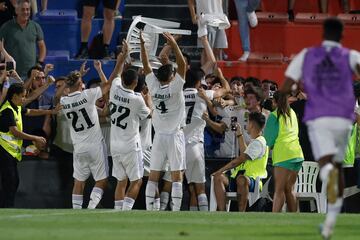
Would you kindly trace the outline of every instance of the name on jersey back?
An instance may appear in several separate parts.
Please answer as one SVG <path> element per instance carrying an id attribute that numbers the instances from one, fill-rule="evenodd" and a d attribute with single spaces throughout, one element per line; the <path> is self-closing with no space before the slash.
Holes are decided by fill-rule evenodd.
<path id="1" fill-rule="evenodd" d="M 71 107 L 74 108 L 82 105 L 88 102 L 87 101 L 85 98 L 81 100 L 70 104 L 67 104 L 63 105 L 63 108 L 66 109 L 70 109 Z"/>
<path id="2" fill-rule="evenodd" d="M 171 97 L 170 93 L 168 94 L 155 94 L 154 96 L 155 98 L 164 100 L 165 99 L 169 99 Z"/>
<path id="3" fill-rule="evenodd" d="M 130 100 L 127 98 L 120 96 L 119 96 L 115 94 L 114 97 L 114 99 L 124 103 L 130 103 Z"/>

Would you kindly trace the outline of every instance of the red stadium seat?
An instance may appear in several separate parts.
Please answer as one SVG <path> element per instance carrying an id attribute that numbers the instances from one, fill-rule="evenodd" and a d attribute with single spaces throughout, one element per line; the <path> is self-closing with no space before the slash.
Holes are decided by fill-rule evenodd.
<path id="1" fill-rule="evenodd" d="M 268 12 L 267 12 L 257 12 L 256 14 L 258 18 L 259 22 L 282 22 L 287 23 L 288 21 L 288 17 L 289 17 L 287 13 Z"/>
<path id="2" fill-rule="evenodd" d="M 340 19 L 346 24 L 360 24 L 360 14 L 339 14 L 338 17 Z"/>
<path id="3" fill-rule="evenodd" d="M 266 53 L 256 52 L 252 52 L 249 57 L 248 60 L 249 63 L 262 63 L 267 64 L 265 63 L 278 64 L 282 64 L 283 62 L 283 57 L 284 57 L 282 53 Z"/>
<path id="4" fill-rule="evenodd" d="M 329 14 L 315 13 L 297 13 L 295 17 L 295 22 L 300 23 L 305 23 L 316 24 L 321 23 L 327 18 L 331 16 Z"/>

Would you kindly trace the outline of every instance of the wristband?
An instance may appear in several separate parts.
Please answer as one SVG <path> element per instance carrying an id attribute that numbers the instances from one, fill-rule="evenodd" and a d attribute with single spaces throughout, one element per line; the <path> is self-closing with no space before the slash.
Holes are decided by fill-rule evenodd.
<path id="1" fill-rule="evenodd" d="M 237 134 L 237 138 L 241 137 L 242 135 L 243 137 L 243 134 L 239 134 L 238 136 Z"/>
<path id="2" fill-rule="evenodd" d="M 45 64 L 43 63 L 45 62 L 41 61 L 36 62 L 42 66 Z"/>
<path id="3" fill-rule="evenodd" d="M 5 81 L 3 84 L 3 88 L 9 89 L 10 87 L 10 82 L 9 81 Z"/>

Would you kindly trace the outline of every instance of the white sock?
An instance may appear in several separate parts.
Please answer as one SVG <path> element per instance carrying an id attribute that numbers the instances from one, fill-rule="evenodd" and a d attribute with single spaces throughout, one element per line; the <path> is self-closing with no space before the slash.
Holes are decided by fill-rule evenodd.
<path id="1" fill-rule="evenodd" d="M 196 206 L 190 206 L 189 209 L 191 211 L 199 211 L 198 207 Z"/>
<path id="2" fill-rule="evenodd" d="M 171 195 L 173 206 L 172 211 L 180 211 L 182 200 L 183 193 L 182 184 L 181 182 L 173 182 L 172 185 L 172 190 Z"/>
<path id="3" fill-rule="evenodd" d="M 83 199 L 83 195 L 80 195 L 72 194 L 72 203 L 73 209 L 82 209 Z"/>
<path id="4" fill-rule="evenodd" d="M 325 227 L 331 229 L 335 226 L 336 220 L 337 215 L 341 212 L 342 204 L 343 204 L 343 200 L 342 198 L 338 198 L 334 204 L 329 203 L 328 206 L 328 212 L 326 216 L 325 223 Z"/>
<path id="5" fill-rule="evenodd" d="M 159 211 L 160 209 L 160 198 L 155 198 L 153 209 L 156 211 Z"/>
<path id="6" fill-rule="evenodd" d="M 204 192 L 203 194 L 199 194 L 198 197 L 198 202 L 199 210 L 202 211 L 208 211 L 208 201 L 207 196 Z"/>
<path id="7" fill-rule="evenodd" d="M 103 194 L 103 190 L 100 188 L 96 187 L 95 186 L 92 190 L 90 197 L 90 203 L 89 201 L 88 209 L 95 209 L 98 204 L 99 203 L 101 199 Z"/>
<path id="8" fill-rule="evenodd" d="M 132 209 L 135 202 L 135 200 L 129 197 L 125 197 L 124 200 L 123 206 L 122 210 L 124 211 L 128 211 Z"/>
<path id="9" fill-rule="evenodd" d="M 320 176 L 319 176 L 322 182 L 323 181 L 327 181 L 330 171 L 334 168 L 334 165 L 330 163 L 327 163 L 327 164 L 323 166 L 320 170 Z"/>
<path id="10" fill-rule="evenodd" d="M 114 202 L 114 209 L 118 210 L 122 210 L 123 206 L 123 204 L 124 200 L 118 200 Z"/>
<path id="11" fill-rule="evenodd" d="M 146 198 L 146 210 L 148 210 L 152 211 L 154 208 L 155 194 L 158 187 L 158 182 L 148 181 L 145 192 Z"/>
<path id="12" fill-rule="evenodd" d="M 165 211 L 168 205 L 170 194 L 167 192 L 161 192 L 160 197 L 160 209 L 161 211 Z"/>

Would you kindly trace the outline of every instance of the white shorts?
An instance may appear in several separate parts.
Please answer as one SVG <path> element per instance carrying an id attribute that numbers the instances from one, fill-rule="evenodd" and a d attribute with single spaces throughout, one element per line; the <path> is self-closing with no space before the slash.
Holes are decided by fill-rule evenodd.
<path id="1" fill-rule="evenodd" d="M 97 145 L 93 145 L 87 152 L 76 153 L 78 152 L 74 151 L 73 158 L 73 165 L 74 171 L 73 176 L 76 180 L 81 181 L 86 181 L 89 177 L 91 173 L 95 181 L 106 179 L 108 176 L 108 160 L 106 147 L 104 141 L 103 141 Z"/>
<path id="2" fill-rule="evenodd" d="M 186 165 L 185 160 L 185 140 L 183 130 L 179 130 L 175 133 L 171 134 L 162 134 L 156 133 L 154 137 L 151 155 L 150 165 L 150 169 L 156 171 L 165 171 L 166 162 L 168 159 L 170 166 L 170 171 L 184 170 Z"/>
<path id="3" fill-rule="evenodd" d="M 144 171 L 143 158 L 142 151 L 140 150 L 138 151 L 132 151 L 128 153 L 124 154 L 120 154 L 112 157 L 113 159 L 113 171 L 112 175 L 119 181 L 126 180 L 128 177 L 130 181 L 140 180 L 143 176 Z"/>
<path id="4" fill-rule="evenodd" d="M 205 173 L 205 169 L 204 148 L 204 144 L 200 142 L 196 143 L 190 143 L 186 145 L 186 163 L 187 169 L 186 167 L 185 173 L 188 183 L 204 183 L 206 182 Z"/>
<path id="5" fill-rule="evenodd" d="M 352 128 L 352 121 L 343 118 L 335 117 L 324 117 L 306 122 L 308 129 L 309 138 L 311 143 L 313 154 L 317 161 L 322 157 L 330 155 L 334 155 L 334 161 L 340 163 L 344 161 L 345 154 Z"/>

